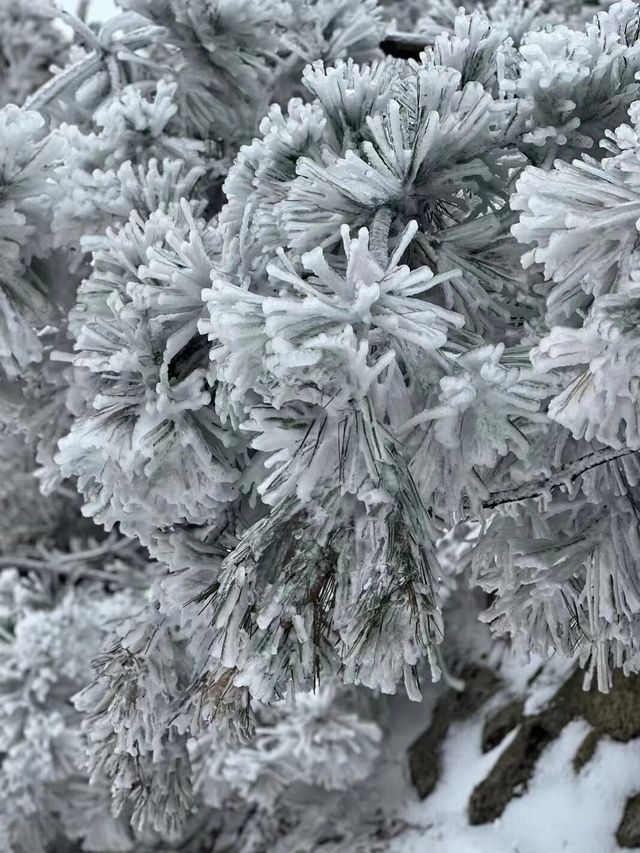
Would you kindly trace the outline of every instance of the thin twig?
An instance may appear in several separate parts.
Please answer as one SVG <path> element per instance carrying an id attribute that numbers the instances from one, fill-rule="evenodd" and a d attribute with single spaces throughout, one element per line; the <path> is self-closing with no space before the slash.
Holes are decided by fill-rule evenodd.
<path id="1" fill-rule="evenodd" d="M 627 448 L 618 449 L 608 448 L 593 453 L 565 465 L 555 471 L 551 477 L 537 479 L 513 488 L 493 493 L 482 503 L 484 509 L 492 509 L 504 504 L 517 502 L 522 500 L 539 497 L 552 489 L 566 485 L 588 471 L 600 465 L 608 463 L 638 451 Z"/>
<path id="2" fill-rule="evenodd" d="M 90 549 L 52 556 L 35 557 L 24 555 L 6 555 L 0 556 L 0 569 L 13 568 L 29 571 L 45 571 L 64 577 L 72 577 L 76 575 L 83 578 L 92 578 L 108 582 L 122 582 L 123 576 L 116 572 L 84 566 L 83 564 L 104 558 L 112 557 L 129 548 L 135 548 L 135 543 L 131 540 L 125 538 L 114 541 L 110 539 L 95 547 Z"/>
<path id="3" fill-rule="evenodd" d="M 59 562 L 66 563 L 71 563 L 81 561 L 90 561 L 114 554 L 129 548 L 136 548 L 136 543 L 132 540 L 127 538 L 123 538 L 115 541 L 109 540 L 94 548 L 65 554 L 58 558 Z"/>
<path id="4" fill-rule="evenodd" d="M 423 34 L 416 34 L 404 32 L 389 32 L 381 43 L 381 48 L 385 54 L 399 58 L 406 59 L 419 59 L 421 52 L 429 45 L 429 38 Z"/>
<path id="5" fill-rule="evenodd" d="M 89 6 L 89 0 L 79 0 L 77 9 L 76 14 L 79 20 L 86 23 L 87 19 L 88 12 Z"/>
<path id="6" fill-rule="evenodd" d="M 27 571 L 46 571 L 64 577 L 69 577 L 81 567 L 50 560 L 42 560 L 20 556 L 0 558 L 0 569 L 12 568 Z M 84 579 L 90 578 L 106 582 L 123 582 L 125 576 L 85 567 L 78 573 L 78 577 Z"/>
<path id="7" fill-rule="evenodd" d="M 30 570 L 41 570 L 49 565 L 45 561 L 21 556 L 13 557 L 0 557 L 0 569 L 11 568 Z M 63 574 L 68 574 L 70 569 L 62 567 L 58 573 Z"/>

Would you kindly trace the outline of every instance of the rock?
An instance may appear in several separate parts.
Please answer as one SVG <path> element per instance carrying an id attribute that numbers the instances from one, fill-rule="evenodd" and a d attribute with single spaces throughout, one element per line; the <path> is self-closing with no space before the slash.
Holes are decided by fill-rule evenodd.
<path id="1" fill-rule="evenodd" d="M 534 715 L 521 717 L 519 731 L 512 742 L 501 755 L 486 779 L 474 789 L 469 802 L 469 820 L 471 824 L 482 824 L 498 819 L 511 799 L 524 793 L 541 753 L 561 732 L 572 719 L 585 719 L 593 728 L 592 736 L 585 738 L 574 759 L 574 768 L 580 770 L 592 757 L 599 738 L 605 735 L 624 742 L 640 734 L 640 676 L 625 677 L 621 672 L 615 672 L 611 692 L 604 694 L 594 689 L 583 691 L 583 673 L 577 670 L 559 689 L 542 711 Z"/>
<path id="2" fill-rule="evenodd" d="M 466 719 L 478 710 L 498 689 L 500 683 L 498 678 L 491 670 L 481 667 L 468 667 L 460 674 L 466 686 L 462 691 L 449 690 L 437 703 L 434 710 L 431 725 L 412 745 L 409 750 L 409 762 L 412 781 L 421 799 L 426 798 L 434 789 L 440 776 L 441 764 L 441 749 L 451 723 L 457 720 Z"/>
<path id="3" fill-rule="evenodd" d="M 627 800 L 622 820 L 616 833 L 616 838 L 620 847 L 625 848 L 635 848 L 640 847 L 640 793 Z"/>
<path id="4" fill-rule="evenodd" d="M 522 718 L 524 704 L 522 700 L 515 700 L 502 708 L 487 718 L 483 727 L 482 740 L 482 751 L 486 753 L 492 750 L 502 742 L 506 735 L 519 725 Z"/>
<path id="5" fill-rule="evenodd" d="M 620 741 L 626 742 L 640 734 L 640 676 L 634 675 L 626 677 L 619 669 L 613 673 L 612 688 L 608 693 L 602 693 L 592 690 L 588 692 L 580 691 L 577 704 L 582 709 L 585 719 L 599 732 Z"/>
<path id="6" fill-rule="evenodd" d="M 614 673 L 611 690 L 604 695 L 593 688 L 587 692 L 583 688 L 583 672 L 575 671 L 559 688 L 547 704 L 537 713 L 528 716 L 524 714 L 524 699 L 515 699 L 487 716 L 482 735 L 482 750 L 487 752 L 499 745 L 510 731 L 519 728 L 512 741 L 504 750 L 487 776 L 472 792 L 468 806 L 469 823 L 473 825 L 484 824 L 498 819 L 510 801 L 524 794 L 542 752 L 559 736 L 566 725 L 574 719 L 583 719 L 589 723 L 591 730 L 580 745 L 573 760 L 573 767 L 577 773 L 591 760 L 600 739 L 605 736 L 624 742 L 640 736 L 640 675 L 625 677 L 619 670 Z M 471 667 L 461 673 L 466 688 L 460 692 L 450 690 L 436 703 L 430 727 L 414 742 L 409 751 L 411 777 L 420 797 L 425 798 L 434 790 L 440 776 L 442 745 L 453 722 L 467 719 L 478 711 L 498 690 L 500 683 L 494 672 L 482 667 Z M 617 835 L 620 847 L 640 847 L 640 793 L 628 801 Z"/>
<path id="7" fill-rule="evenodd" d="M 576 773 L 580 771 L 591 759 L 602 736 L 597 731 L 593 730 L 586 735 L 576 753 L 573 760 L 573 766 Z"/>
<path id="8" fill-rule="evenodd" d="M 523 719 L 520 730 L 511 744 L 501 755 L 488 777 L 475 788 L 470 798 L 468 810 L 470 824 L 475 825 L 492 822 L 500 816 L 510 801 L 524 792 L 538 760 L 545 747 L 555 739 L 569 719 L 559 708 L 556 714 L 542 714 Z"/>

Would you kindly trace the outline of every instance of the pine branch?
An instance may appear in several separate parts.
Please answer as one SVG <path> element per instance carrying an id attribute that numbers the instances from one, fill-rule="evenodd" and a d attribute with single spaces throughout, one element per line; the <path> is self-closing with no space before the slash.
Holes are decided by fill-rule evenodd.
<path id="1" fill-rule="evenodd" d="M 484 509 L 492 509 L 504 504 L 517 502 L 522 500 L 539 497 L 550 490 L 564 485 L 576 479 L 587 471 L 638 451 L 627 448 L 618 449 L 608 448 L 595 452 L 565 465 L 555 471 L 551 477 L 545 478 L 539 478 L 514 488 L 492 493 L 482 504 Z"/>
<path id="2" fill-rule="evenodd" d="M 396 32 L 392 31 L 387 34 L 380 46 L 386 55 L 404 59 L 414 59 L 419 60 L 421 54 L 428 45 L 428 41 L 425 35 L 416 34 L 405 32 Z"/>

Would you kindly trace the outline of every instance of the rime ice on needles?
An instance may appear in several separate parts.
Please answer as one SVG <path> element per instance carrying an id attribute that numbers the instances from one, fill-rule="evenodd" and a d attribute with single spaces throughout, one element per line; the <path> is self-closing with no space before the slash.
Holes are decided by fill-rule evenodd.
<path id="1" fill-rule="evenodd" d="M 638 264 L 636 246 L 640 208 L 640 189 L 638 169 L 640 147 L 636 125 L 638 111 L 637 102 L 631 109 L 634 126 L 622 125 L 601 142 L 611 154 L 598 163 L 587 156 L 569 163 L 559 161 L 550 172 L 528 167 L 517 182 L 517 190 L 511 202 L 513 209 L 522 211 L 519 223 L 511 230 L 522 244 L 535 244 L 523 257 L 524 264 L 542 263 L 547 281 L 547 306 L 549 321 L 556 321 L 588 306 L 592 297 L 625 288 L 627 282 L 632 281 Z"/>
<path id="2" fill-rule="evenodd" d="M 525 211 L 514 230 L 520 240 L 539 244 L 524 259 L 544 262 L 546 278 L 551 280 L 547 300 L 550 320 L 559 314 L 574 320 L 588 307 L 586 318 L 572 327 L 554 325 L 532 353 L 534 363 L 542 370 L 558 372 L 565 387 L 549 404 L 549 415 L 572 431 L 575 438 L 597 439 L 610 446 L 638 449 L 638 432 L 635 324 L 638 296 L 638 262 L 637 245 L 640 211 L 637 121 L 638 103 L 630 110 L 634 125 L 622 125 L 602 143 L 612 153 L 599 164 L 586 159 L 567 165 L 560 163 L 549 174 L 533 169 L 524 172 L 513 204 Z"/>
<path id="3" fill-rule="evenodd" d="M 190 743 L 190 752 L 201 792 L 207 802 L 217 805 L 221 785 L 236 791 L 246 800 L 271 811 L 289 786 L 302 784 L 332 790 L 345 790 L 367 777 L 378 754 L 382 731 L 375 722 L 363 718 L 349 707 L 348 696 L 341 695 L 334 685 L 327 684 L 316 693 L 302 693 L 284 710 L 279 702 L 263 712 L 263 722 L 258 722 L 252 742 L 232 750 L 222 750 L 211 736 Z"/>
<path id="4" fill-rule="evenodd" d="M 488 493 L 482 479 L 495 469 L 501 457 L 527 459 L 531 449 L 527 434 L 535 424 L 544 424 L 546 417 L 540 410 L 549 392 L 549 383 L 531 368 L 524 352 L 504 352 L 504 345 L 486 345 L 451 358 L 451 371 L 440 379 L 440 390 L 434 406 L 419 413 L 404 425 L 403 430 L 414 449 L 411 468 L 417 483 L 444 516 L 453 519 L 461 512 L 461 499 L 470 499 L 475 512 L 479 510 L 479 501 Z"/>
<path id="5" fill-rule="evenodd" d="M 524 132 L 522 142 L 530 155 L 540 161 L 534 149 L 544 148 L 544 156 L 549 164 L 554 154 L 567 147 L 566 157 L 575 155 L 586 149 L 597 154 L 597 145 L 607 128 L 612 128 L 624 120 L 626 110 L 637 94 L 635 76 L 640 68 L 640 54 L 636 44 L 640 19 L 637 3 L 625 0 L 600 13 L 582 32 L 561 25 L 527 34 L 520 43 L 517 79 L 502 81 L 502 88 L 505 93 L 516 93 Z"/>
<path id="6" fill-rule="evenodd" d="M 21 105 L 32 91 L 45 82 L 53 72 L 53 66 L 63 64 L 69 45 L 66 36 L 54 21 L 55 11 L 53 3 L 47 0 L 3 0 L 0 4 L 0 55 L 2 59 L 2 69 L 0 73 L 0 108 L 9 103 Z"/>
<path id="7" fill-rule="evenodd" d="M 33 260 L 45 257 L 50 251 L 50 236 L 47 214 L 51 201 L 53 168 L 64 150 L 61 140 L 49 134 L 43 117 L 34 111 L 23 111 L 11 104 L 0 111 L 0 249 L 2 268 L 0 275 L 0 365 L 11 375 L 42 357 L 42 345 L 38 334 L 50 317 L 51 305 Z"/>
<path id="8" fill-rule="evenodd" d="M 251 446 L 265 455 L 266 475 L 257 490 L 272 513 L 249 530 L 236 550 L 223 562 L 218 593 L 212 602 L 224 666 L 240 669 L 235 684 L 246 684 L 262 702 L 283 689 L 275 648 L 288 657 L 299 643 L 305 656 L 297 665 L 300 688 L 305 689 L 322 663 L 307 639 L 321 630 L 324 643 L 337 631 L 346 679 L 392 690 L 403 671 L 410 684 L 418 648 L 426 652 L 437 633 L 428 549 L 417 542 L 414 524 L 430 525 L 393 435 L 383 424 L 397 417 L 390 403 L 403 395 L 404 382 L 398 362 L 405 352 L 430 352 L 445 344 L 448 329 L 460 326 L 463 318 L 419 297 L 451 276 L 435 277 L 429 269 L 398 266 L 417 228 L 412 222 L 398 240 L 390 258 L 376 259 L 387 252 L 386 232 L 371 237 L 364 228 L 355 240 L 343 229 L 345 273 L 330 266 L 329 255 L 318 249 L 301 257 L 305 275 L 297 274 L 284 254 L 267 268 L 273 286 L 286 285 L 277 297 L 260 296 L 222 279 L 204 293 L 212 319 L 199 325 L 212 338 L 213 375 L 233 387 L 221 399 L 239 400 L 235 415 L 252 437 Z M 357 601 L 361 587 L 371 587 L 372 606 L 387 607 L 398 615 L 366 640 L 368 611 L 361 612 Z M 272 577 L 268 612 L 256 609 L 248 592 L 259 579 L 262 559 L 277 561 L 267 570 Z M 286 580 L 281 554 L 267 550 L 277 541 L 294 550 L 307 577 Z M 337 542 L 345 555 L 354 547 L 363 577 L 350 579 L 339 557 L 336 577 L 330 562 L 337 557 Z M 237 632 L 232 607 L 257 621 L 255 633 L 239 632 L 240 643 L 230 641 Z M 282 633 L 282 620 L 292 621 L 297 639 Z M 403 576 L 391 577 L 392 560 L 402 561 Z M 241 406 L 244 392 L 247 405 L 243 424 Z M 325 585 L 327 601 L 315 600 Z M 306 549 L 319 561 L 315 571 Z M 413 615 L 402 615 L 404 601 Z"/>
<path id="9" fill-rule="evenodd" d="M 117 626 L 115 646 L 95 661 L 96 679 L 74 698 L 76 708 L 83 712 L 88 742 L 88 767 L 93 781 L 105 777 L 110 781 L 114 814 L 118 816 L 127 807 L 131 808 L 131 824 L 139 833 L 149 828 L 172 840 L 177 840 L 189 813 L 195 809 L 187 764 L 186 741 L 175 722 L 176 698 L 184 681 L 190 675 L 181 646 L 173 642 L 169 628 L 155 610 L 142 608 Z"/>
<path id="10" fill-rule="evenodd" d="M 109 620 L 118 619 L 132 606 L 130 593 L 107 593 L 99 588 L 71 589 L 65 594 L 52 593 L 50 578 L 20 577 L 17 571 L 5 569 L 0 576 L 0 627 L 2 654 L 0 670 L 0 718 L 2 730 L 0 773 L 3 795 L 0 801 L 0 834 L 5 833 L 8 853 L 45 853 L 58 834 L 72 838 L 90 835 L 98 849 L 129 850 L 129 832 L 125 823 L 119 824 L 110 816 L 108 792 L 99 785 L 90 790 L 80 768 L 82 749 L 80 717 L 71 704 L 70 697 L 90 677 L 91 659 L 99 651 Z M 70 831 L 82 795 L 95 820 L 93 826 L 84 825 L 79 832 Z"/>
<path id="11" fill-rule="evenodd" d="M 586 687 L 594 680 L 601 691 L 610 688 L 612 669 L 617 667 L 635 673 L 640 665 L 639 628 L 638 619 L 640 594 L 635 567 L 640 549 L 637 518 L 637 504 L 633 492 L 639 481 L 629 470 L 616 472 L 613 467 L 611 478 L 592 500 L 580 495 L 571 502 L 561 498 L 549 504 L 542 525 L 536 507 L 525 505 L 491 522 L 486 536 L 481 539 L 471 555 L 472 579 L 494 599 L 483 617 L 497 634 L 507 634 L 522 651 L 535 651 L 544 656 L 559 653 L 569 658 L 576 656 L 585 670 Z M 608 501 L 604 510 L 600 502 L 604 497 Z"/>
<path id="12" fill-rule="evenodd" d="M 640 316 L 640 288 L 636 287 L 619 294 L 612 294 L 595 299 L 581 330 L 556 325 L 533 353 L 534 363 L 542 370 L 562 370 L 566 387 L 550 401 L 548 409 L 550 417 L 571 431 L 575 439 L 597 440 L 614 448 L 627 447 L 634 450 L 640 449 L 640 414 L 638 358 L 639 354 L 638 323 Z"/>
<path id="13" fill-rule="evenodd" d="M 279 849 L 317 830 L 317 814 L 288 798 L 292 786 L 332 789 L 347 780 L 355 789 L 374 763 L 381 730 L 349 704 L 359 686 L 419 698 L 426 659 L 435 677 L 448 653 L 442 600 L 459 601 L 447 567 L 438 566 L 436 542 L 456 524 L 474 519 L 480 534 L 459 570 L 493 597 L 484 619 L 526 651 L 574 657 L 605 690 L 613 667 L 640 670 L 637 579 L 640 426 L 638 416 L 638 119 L 636 74 L 640 69 L 638 5 L 625 0 L 592 17 L 577 0 L 548 6 L 504 0 L 461 12 L 446 0 L 431 2 L 422 25 L 420 61 L 380 56 L 385 17 L 374 0 L 122 0 L 126 11 L 96 30 L 67 15 L 81 46 L 27 102 L 32 109 L 0 111 L 0 413 L 8 428 L 22 430 L 36 453 L 20 453 L 0 497 L 9 525 L 33 498 L 24 480 L 37 454 L 42 482 L 56 500 L 77 485 L 88 517 L 143 542 L 160 563 L 136 572 L 83 568 L 62 551 L 90 521 L 67 523 L 77 503 L 47 515 L 38 498 L 2 563 L 50 575 L 52 600 L 6 622 L 0 638 L 31 704 L 0 696 L 5 738 L 22 729 L 0 768 L 36 817 L 19 825 L 3 813 L 0 829 L 20 853 L 46 845 L 50 814 L 62 840 L 111 853 L 119 849 Z M 112 589 L 128 581 L 136 588 L 123 612 L 111 615 Z M 73 639 L 94 656 L 107 633 L 90 685 Z M 39 770 L 29 792 L 20 772 L 28 762 Z M 23 581 L 8 568 L 0 580 L 19 591 Z M 92 550 L 98 561 L 113 545 L 112 534 Z M 50 758 L 57 743 L 68 758 L 62 770 Z M 82 745 L 93 785 L 76 762 Z M 251 735 L 256 740 L 233 746 L 229 734 Z M 78 690 L 76 711 L 68 704 L 69 682 Z M 51 662 L 41 657 L 37 643 L 50 644 Z M 24 489 L 12 505 L 8 486 Z M 81 825 L 85 808 L 96 830 Z"/>
<path id="14" fill-rule="evenodd" d="M 380 113 L 367 119 L 367 136 L 359 151 L 348 150 L 341 157 L 327 151 L 322 164 L 307 158 L 301 159 L 288 198 L 279 205 L 288 244 L 298 251 L 307 250 L 316 245 L 331 246 L 338 240 L 342 223 L 353 229 L 371 223 L 377 209 L 388 207 L 392 223 L 398 218 L 402 225 L 417 216 L 425 230 L 435 230 L 458 221 L 483 199 L 486 205 L 498 187 L 494 176 L 501 170 L 495 160 L 495 144 L 491 127 L 492 99 L 479 84 L 470 83 L 462 87 L 459 73 L 447 67 L 419 68 L 405 80 L 405 91 L 398 100 L 391 100 Z"/>
<path id="15" fill-rule="evenodd" d="M 232 144 L 250 137 L 255 122 L 268 104 L 268 92 L 274 76 L 282 28 L 286 26 L 291 12 L 286 3 L 274 0 L 258 3 L 246 0 L 127 0 L 121 5 L 136 12 L 163 29 L 163 40 L 156 48 L 157 61 L 169 67 L 177 84 L 181 115 L 190 134 L 206 139 L 222 138 Z"/>
<path id="16" fill-rule="evenodd" d="M 208 278 L 209 262 L 205 244 L 212 239 L 203 222 L 194 220 L 185 202 L 177 221 L 162 211 L 155 211 L 144 224 L 137 214 L 118 232 L 108 233 L 95 257 L 95 271 L 80 287 L 78 304 L 69 322 L 76 339 L 77 380 L 85 389 L 85 403 L 68 436 L 60 442 L 59 462 L 65 474 L 79 476 L 79 484 L 89 500 L 86 511 L 110 527 L 118 521 L 123 529 L 147 542 L 155 529 L 185 522 L 200 523 L 215 517 L 234 496 L 236 475 L 230 443 L 209 404 L 211 396 L 204 377 L 208 354 L 196 330 L 202 311 L 200 292 Z"/>
<path id="17" fill-rule="evenodd" d="M 385 30 L 382 10 L 376 0 L 330 0 L 326 2 L 319 0 L 290 0 L 291 20 L 300 20 L 301 24 L 285 36 L 285 44 L 290 47 L 293 55 L 290 61 L 299 60 L 293 67 L 300 72 L 305 64 L 320 60 L 329 63 L 348 58 L 356 62 L 367 62 L 381 55 L 378 46 L 384 35 Z"/>

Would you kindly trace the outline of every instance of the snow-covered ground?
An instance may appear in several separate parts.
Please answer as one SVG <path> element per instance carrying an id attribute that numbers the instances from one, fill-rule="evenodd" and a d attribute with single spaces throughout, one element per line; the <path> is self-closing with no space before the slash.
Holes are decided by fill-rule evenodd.
<path id="1" fill-rule="evenodd" d="M 577 774 L 572 767 L 572 758 L 589 729 L 585 722 L 575 721 L 568 725 L 558 740 L 543 753 L 525 796 L 512 801 L 500 819 L 493 824 L 482 826 L 469 826 L 465 815 L 468 798 L 476 784 L 485 777 L 507 741 L 491 753 L 482 756 L 479 748 L 481 729 L 479 722 L 453 726 L 444 750 L 443 776 L 434 793 L 421 804 L 409 789 L 407 806 L 399 812 L 410 828 L 391 843 L 390 853 L 557 853 L 612 853 L 619 849 L 615 841 L 615 834 L 627 798 L 640 789 L 640 741 L 623 744 L 608 740 L 601 742 L 593 759 Z"/>
<path id="2" fill-rule="evenodd" d="M 433 700 L 428 699 L 416 706 L 406 701 L 405 718 L 400 725 L 394 713 L 394 735 L 388 744 L 387 757 L 370 788 L 371 801 L 385 804 L 385 811 L 397 818 L 398 834 L 389 842 L 388 853 L 613 853 L 619 850 L 615 837 L 627 798 L 640 791 L 640 738 L 624 744 L 605 737 L 601 740 L 592 759 L 577 773 L 573 768 L 573 758 L 589 729 L 587 722 L 576 720 L 568 725 L 557 740 L 543 752 L 527 789 L 521 797 L 512 800 L 499 820 L 483 826 L 469 826 L 466 805 L 475 786 L 486 777 L 500 755 L 516 735 L 515 730 L 495 749 L 483 755 L 481 748 L 482 720 L 478 715 L 465 722 L 453 723 L 444 745 L 441 777 L 433 793 L 423 801 L 419 800 L 409 778 L 407 750 L 414 739 L 428 727 Z M 548 680 L 529 695 L 526 710 L 530 713 L 545 702 L 554 689 Z M 508 671 L 506 688 L 515 687 L 517 691 L 531 673 L 531 667 L 515 667 Z"/>

